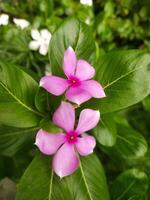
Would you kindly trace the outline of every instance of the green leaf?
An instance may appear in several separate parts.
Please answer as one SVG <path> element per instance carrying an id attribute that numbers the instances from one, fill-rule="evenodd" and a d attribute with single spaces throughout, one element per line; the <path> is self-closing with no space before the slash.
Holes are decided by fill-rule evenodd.
<path id="1" fill-rule="evenodd" d="M 42 119 L 40 123 L 40 127 L 44 130 L 50 133 L 56 133 L 63 132 L 62 129 L 61 129 L 54 124 L 53 124 L 49 118 L 45 118 L 43 119 Z"/>
<path id="2" fill-rule="evenodd" d="M 150 95 L 148 96 L 144 99 L 142 103 L 143 103 L 144 109 L 149 112 L 150 112 Z"/>
<path id="3" fill-rule="evenodd" d="M 78 171 L 71 176 L 68 177 L 63 179 L 60 186 L 58 176 L 57 178 L 57 182 L 54 186 L 54 188 L 52 192 L 52 200 L 56 200 L 60 198 L 60 196 L 63 196 L 63 199 L 74 200 L 82 199 L 89 200 L 104 200 L 109 199 L 109 196 L 105 177 L 103 168 L 100 162 L 97 157 L 93 154 L 87 157 L 82 157 L 80 161 L 80 167 Z"/>
<path id="4" fill-rule="evenodd" d="M 99 62 L 96 67 L 97 70 L 96 75 L 96 79 L 103 85 L 107 97 L 100 100 L 94 100 L 89 103 L 90 106 L 95 108 L 100 109 L 101 113 L 107 113 L 116 111 L 130 106 L 140 101 L 146 97 L 150 92 L 150 55 L 139 50 L 135 51 L 130 50 L 122 51 L 117 51 L 112 52 L 104 54 L 100 57 Z"/>
<path id="5" fill-rule="evenodd" d="M 13 156 L 22 146 L 23 145 L 30 141 L 33 137 L 38 129 L 39 128 L 31 128 L 23 129 L 10 127 L 1 125 L 0 128 L 0 154 L 2 155 L 9 156 Z"/>
<path id="6" fill-rule="evenodd" d="M 18 186 L 17 196 L 15 200 L 26 200 L 31 198 L 32 195 L 32 200 L 47 200 L 59 200 L 57 199 L 66 200 L 109 200 L 109 196 L 107 186 L 106 179 L 104 173 L 103 168 L 100 162 L 94 154 L 87 157 L 82 157 L 80 167 L 74 174 L 69 176 L 62 179 L 55 175 L 53 171 L 50 168 L 50 158 L 46 157 L 40 155 L 35 158 L 24 174 Z"/>
<path id="7" fill-rule="evenodd" d="M 117 178 L 113 183 L 111 189 L 111 194 L 112 200 L 121 200 L 130 199 L 137 200 L 141 200 L 142 198 L 145 194 L 148 188 L 148 178 L 146 174 L 138 169 L 131 169 L 124 172 L 120 175 Z"/>
<path id="8" fill-rule="evenodd" d="M 41 112 L 45 112 L 46 114 L 46 110 L 50 110 L 49 98 L 48 100 L 49 96 L 48 92 L 46 92 L 43 88 L 39 88 L 35 96 L 35 105 L 37 109 Z"/>
<path id="9" fill-rule="evenodd" d="M 78 58 L 88 60 L 86 61 L 92 62 L 95 56 L 95 44 L 92 35 L 92 31 L 90 27 L 85 24 L 74 18 L 65 21 L 56 31 L 53 35 L 50 44 L 49 50 L 49 54 L 50 66 L 52 66 L 52 72 L 55 74 L 60 75 L 64 75 L 62 68 L 64 52 L 69 46 L 72 46 L 76 53 Z"/>
<path id="10" fill-rule="evenodd" d="M 32 200 L 49 200 L 48 193 L 49 193 L 49 189 L 51 176 L 50 161 L 50 157 L 46 157 L 39 155 L 38 156 L 34 158 L 34 159 L 29 166 L 25 172 L 19 183 L 15 200 L 20 200 L 20 199 L 24 200 L 31 199 L 32 196 Z"/>
<path id="11" fill-rule="evenodd" d="M 0 122 L 4 124 L 9 126 L 24 127 L 32 127 L 37 125 L 39 121 L 42 114 L 36 110 L 34 104 L 34 100 L 36 92 L 38 89 L 38 85 L 35 80 L 23 71 L 17 67 L 11 64 L 5 63 L 1 61 L 0 62 Z"/>
<path id="12" fill-rule="evenodd" d="M 93 130 L 94 134 L 94 135 L 99 143 L 105 146 L 113 146 L 116 142 L 116 133 L 117 131 L 115 123 L 113 119 L 113 116 L 111 115 L 103 115 L 101 118 L 100 122 L 97 127 Z"/>
<path id="13" fill-rule="evenodd" d="M 117 139 L 116 143 L 113 147 L 107 148 L 105 148 L 106 150 L 111 156 L 112 157 L 116 159 L 118 158 L 129 159 L 136 159 L 141 157 L 144 156 L 147 151 L 148 145 L 147 147 L 147 143 L 144 137 L 139 133 L 133 129 L 129 127 L 122 125 L 118 125 L 117 128 Z"/>

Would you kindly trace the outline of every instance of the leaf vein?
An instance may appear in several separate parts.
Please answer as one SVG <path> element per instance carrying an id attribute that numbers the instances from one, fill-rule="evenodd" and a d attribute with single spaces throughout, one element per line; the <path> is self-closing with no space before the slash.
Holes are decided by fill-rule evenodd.
<path id="1" fill-rule="evenodd" d="M 132 181 L 128 187 L 127 187 L 125 191 L 124 189 L 124 192 L 115 200 L 121 200 L 121 199 L 129 190 L 135 183 L 135 181 Z"/>
<path id="2" fill-rule="evenodd" d="M 138 67 L 140 68 L 134 68 L 136 69 L 132 70 L 125 74 L 119 77 L 105 86 L 103 88 L 105 89 L 112 85 L 123 78 L 138 70 L 142 69 L 143 66 Z"/>
<path id="3" fill-rule="evenodd" d="M 20 105 L 24 107 L 28 110 L 36 114 L 37 115 L 44 117 L 45 116 L 41 113 L 40 113 L 37 111 L 31 108 L 26 105 L 12 93 L 2 82 L 0 82 L 1 86 L 15 99 Z"/>
<path id="4" fill-rule="evenodd" d="M 27 133 L 31 131 L 35 131 L 39 129 L 39 127 L 35 128 L 33 128 L 20 131 L 15 131 L 15 134 L 14 132 L 13 136 L 18 135 L 22 133 Z M 0 138 L 7 137 L 11 135 L 11 133 L 7 133 L 3 135 L 0 135 Z"/>
<path id="5" fill-rule="evenodd" d="M 83 179 L 87 190 L 87 192 L 90 198 L 90 200 L 94 200 L 93 199 L 90 192 L 86 179 L 84 174 L 81 162 L 80 160 L 80 168 Z"/>

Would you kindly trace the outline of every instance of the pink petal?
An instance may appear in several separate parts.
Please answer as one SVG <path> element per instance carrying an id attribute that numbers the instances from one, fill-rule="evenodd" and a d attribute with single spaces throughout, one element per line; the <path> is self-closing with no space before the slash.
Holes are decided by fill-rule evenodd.
<path id="1" fill-rule="evenodd" d="M 93 97 L 97 98 L 101 98 L 106 97 L 104 90 L 100 84 L 101 83 L 96 82 L 98 81 L 92 80 L 87 80 L 89 81 L 84 81 L 82 82 L 80 87 L 85 90 Z"/>
<path id="2" fill-rule="evenodd" d="M 98 123 L 100 119 L 100 112 L 95 110 L 89 109 L 85 109 L 81 111 L 78 124 L 76 130 L 79 134 L 82 133 L 83 133 L 94 128 Z"/>
<path id="3" fill-rule="evenodd" d="M 87 92 L 84 90 L 80 88 L 80 86 L 78 87 L 70 87 L 66 93 L 65 95 L 68 100 L 75 103 L 79 105 L 83 103 L 84 102 L 89 101 L 87 100 L 91 99 L 91 95 Z"/>
<path id="4" fill-rule="evenodd" d="M 66 143 L 58 150 L 53 159 L 53 168 L 56 174 L 62 178 L 62 177 L 72 174 L 79 166 L 79 160 L 75 152 L 74 147 L 74 146 L 67 143 Z"/>
<path id="5" fill-rule="evenodd" d="M 76 144 L 75 144 L 78 151 L 80 155 L 85 156 L 90 154 L 93 153 L 93 150 L 96 144 L 96 141 L 94 137 L 93 136 L 85 135 L 84 136 L 80 138 L 78 136 L 78 140 Z"/>
<path id="6" fill-rule="evenodd" d="M 55 153 L 58 149 L 65 141 L 65 134 L 61 133 L 56 134 L 50 133 L 47 132 L 41 129 L 40 129 L 37 134 L 36 136 L 36 140 L 35 144 L 37 145 L 41 152 L 47 155 L 51 155 Z"/>
<path id="7" fill-rule="evenodd" d="M 45 76 L 41 78 L 40 82 L 40 86 L 47 90 L 48 92 L 53 94 L 54 95 L 58 96 L 64 93 L 68 86 L 68 84 L 66 80 L 62 78 L 55 76 Z"/>
<path id="8" fill-rule="evenodd" d="M 64 55 L 63 68 L 64 72 L 68 78 L 70 75 L 74 75 L 76 66 L 77 58 L 76 60 L 76 55 L 72 47 L 70 47 L 65 51 Z"/>
<path id="9" fill-rule="evenodd" d="M 77 64 L 76 75 L 80 80 L 87 80 L 92 78 L 95 74 L 95 70 L 87 61 L 83 60 L 78 60 Z"/>
<path id="10" fill-rule="evenodd" d="M 74 108 L 71 104 L 66 102 L 62 102 L 61 104 L 55 112 L 53 116 L 53 122 L 57 125 L 62 128 L 66 131 L 68 132 L 73 130 L 74 129 L 75 119 L 75 112 Z"/>

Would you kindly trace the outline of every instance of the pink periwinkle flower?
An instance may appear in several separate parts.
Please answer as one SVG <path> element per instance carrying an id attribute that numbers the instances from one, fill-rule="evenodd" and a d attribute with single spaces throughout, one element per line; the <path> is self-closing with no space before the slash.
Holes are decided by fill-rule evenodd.
<path id="1" fill-rule="evenodd" d="M 52 76 L 45 76 L 41 78 L 40 82 L 40 86 L 47 90 L 50 93 L 57 96 L 61 95 L 66 91 L 65 95 L 66 99 L 79 105 L 84 102 L 92 98 L 93 97 L 97 98 L 101 98 L 105 97 L 105 93 L 100 83 L 94 80 L 91 80 L 95 74 L 95 69 L 86 61 L 81 59 L 77 61 L 76 55 L 72 47 L 70 47 L 65 51 L 64 55 L 63 64 L 63 70 L 65 74 L 67 77 L 67 79 L 51 75 Z"/>
<path id="2" fill-rule="evenodd" d="M 79 118 L 78 125 L 74 129 L 75 123 L 75 109 L 71 104 L 66 102 L 62 102 L 61 104 L 55 112 L 53 116 L 53 123 L 65 131 L 61 133 L 49 133 L 41 129 L 38 132 L 36 136 L 36 140 L 35 144 L 37 145 L 41 152 L 47 155 L 54 155 L 52 163 L 52 166 L 55 172 L 58 176 L 63 177 L 72 174 L 79 166 L 79 155 L 86 156 L 92 153 L 95 146 L 96 142 L 94 137 L 86 134 L 85 132 L 95 127 L 99 121 L 100 117 L 100 112 L 95 110 L 89 109 L 85 109 L 81 111 Z"/>

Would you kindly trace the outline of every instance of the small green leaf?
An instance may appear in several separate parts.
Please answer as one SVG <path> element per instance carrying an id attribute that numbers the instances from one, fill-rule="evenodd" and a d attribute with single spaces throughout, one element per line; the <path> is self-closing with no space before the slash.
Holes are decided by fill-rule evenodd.
<path id="1" fill-rule="evenodd" d="M 39 155 L 34 159 L 24 174 L 18 186 L 17 196 L 15 200 L 26 200 L 31 198 L 32 195 L 32 200 L 59 200 L 57 199 L 66 200 L 109 200 L 109 195 L 105 176 L 103 168 L 100 162 L 94 154 L 86 157 L 82 157 L 80 167 L 75 173 L 71 175 L 61 179 L 57 176 L 54 173 L 50 167 L 50 158 Z"/>
<path id="2" fill-rule="evenodd" d="M 116 159 L 118 158 L 129 159 L 136 159 L 141 157 L 144 156 L 147 151 L 148 145 L 147 147 L 147 143 L 144 137 L 139 133 L 133 129 L 127 126 L 122 125 L 118 125 L 117 128 L 117 139 L 116 143 L 113 147 L 107 148 L 104 149 L 112 156 L 110 157 L 112 157 Z"/>
<path id="3" fill-rule="evenodd" d="M 111 189 L 111 194 L 112 200 L 124 200 L 128 199 L 136 200 L 140 200 L 144 199 L 142 198 L 145 194 L 148 188 L 148 178 L 146 174 L 138 169 L 131 169 L 124 172 L 116 178 L 116 179 L 113 183 Z"/>
<path id="4" fill-rule="evenodd" d="M 45 118 L 43 119 L 42 119 L 40 123 L 40 127 L 44 130 L 50 133 L 57 133 L 62 132 L 62 129 L 58 128 L 56 125 L 51 122 L 49 118 Z"/>
<path id="5" fill-rule="evenodd" d="M 53 35 L 51 39 L 49 50 L 49 54 L 50 66 L 52 66 L 52 72 L 57 75 L 64 75 L 62 68 L 64 52 L 70 45 L 74 49 L 77 55 L 78 59 L 84 59 L 90 62 L 94 61 L 95 55 L 95 44 L 92 35 L 92 31 L 90 27 L 85 24 L 74 18 L 65 21 L 56 31 Z"/>
<path id="6" fill-rule="evenodd" d="M 17 67 L 11 64 L 5 63 L 1 61 L 0 62 L 0 122 L 4 124 L 9 126 L 24 127 L 32 127 L 37 125 L 39 121 L 42 114 L 35 109 L 34 102 L 35 95 L 38 89 L 38 85 L 35 80 L 23 71 Z"/>
<path id="7" fill-rule="evenodd" d="M 100 122 L 97 127 L 93 130 L 94 134 L 94 135 L 99 143 L 105 146 L 113 146 L 115 144 L 116 140 L 116 133 L 117 131 L 115 123 L 113 119 L 113 117 L 110 113 L 110 115 L 103 115 L 101 118 Z"/>
<path id="8" fill-rule="evenodd" d="M 49 94 L 49 93 L 44 90 L 43 88 L 39 88 L 37 91 L 37 92 L 35 96 L 35 105 L 37 109 L 41 112 L 45 112 L 46 114 L 46 110 L 50 110 Z"/>

